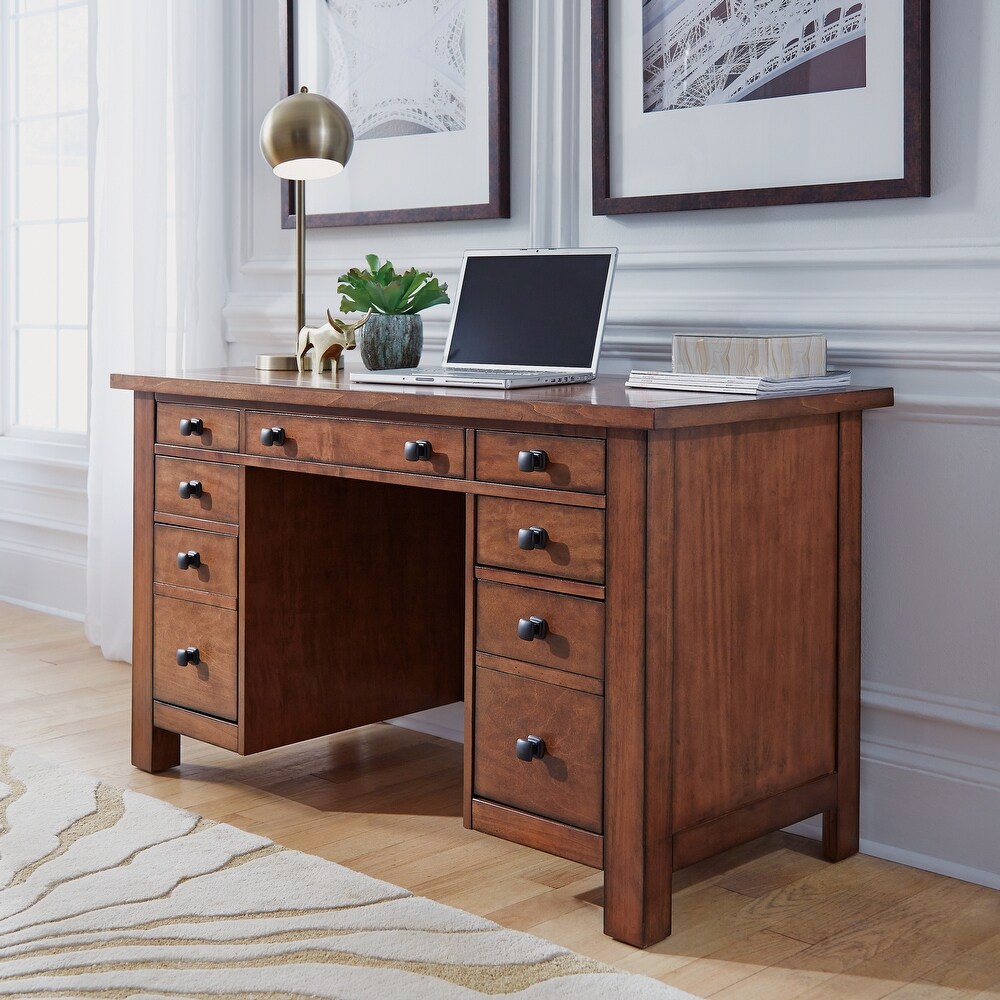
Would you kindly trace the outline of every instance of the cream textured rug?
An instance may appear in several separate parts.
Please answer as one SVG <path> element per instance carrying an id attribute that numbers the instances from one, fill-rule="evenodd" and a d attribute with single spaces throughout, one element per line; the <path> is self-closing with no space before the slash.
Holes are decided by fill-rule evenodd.
<path id="1" fill-rule="evenodd" d="M 411 895 L 406 890 L 220 823 L 215 823 L 150 797 L 116 788 L 0 745 L 0 996 L 146 998 L 255 998 L 300 997 L 441 1000 L 498 995 L 526 1000 L 610 998 L 673 1000 L 689 996 L 650 979 L 621 972 L 524 933 L 511 931 L 471 914 Z"/>

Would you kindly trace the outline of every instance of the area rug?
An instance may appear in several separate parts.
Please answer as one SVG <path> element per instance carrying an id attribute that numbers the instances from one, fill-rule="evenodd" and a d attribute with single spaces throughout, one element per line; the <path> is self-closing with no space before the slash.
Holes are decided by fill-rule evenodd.
<path id="1" fill-rule="evenodd" d="M 495 995 L 526 1000 L 613 998 L 676 1000 L 690 996 L 652 980 L 613 969 L 533 936 L 508 929 L 319 858 L 290 850 L 227 824 L 213 822 L 150 797 L 111 786 L 0 745 L 0 996 L 52 997 L 233 998 L 321 997 L 342 1000 L 446 1000 Z"/>

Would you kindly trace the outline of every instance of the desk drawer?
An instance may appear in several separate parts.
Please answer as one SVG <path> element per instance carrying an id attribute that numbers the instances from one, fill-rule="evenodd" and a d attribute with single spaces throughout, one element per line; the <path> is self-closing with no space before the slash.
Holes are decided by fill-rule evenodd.
<path id="1" fill-rule="evenodd" d="M 239 523 L 239 466 L 158 456 L 155 461 L 155 511 L 221 522 Z"/>
<path id="2" fill-rule="evenodd" d="M 544 435 L 530 435 L 492 431 L 478 431 L 476 435 L 475 476 L 476 480 L 600 494 L 605 492 L 605 444 L 604 440 Z M 530 471 L 519 468 L 519 460 L 527 465 L 533 452 L 536 468 Z"/>
<path id="3" fill-rule="evenodd" d="M 603 764 L 603 697 L 481 667 L 476 670 L 475 706 L 474 795 L 599 834 L 602 830 Z M 531 735 L 544 740 L 544 756 L 526 762 L 517 756 L 516 742 Z"/>
<path id="4" fill-rule="evenodd" d="M 235 536 L 159 524 L 154 526 L 154 581 L 199 591 L 237 597 L 238 540 Z M 187 558 L 179 562 L 182 553 Z M 186 568 L 182 568 L 181 562 L 186 563 Z"/>
<path id="5" fill-rule="evenodd" d="M 153 699 L 233 721 L 237 719 L 237 612 L 181 600 L 157 596 L 154 600 Z M 181 666 L 177 661 L 180 650 L 192 650 L 191 659 L 198 661 Z"/>
<path id="6" fill-rule="evenodd" d="M 156 410 L 156 443 L 219 451 L 234 452 L 239 450 L 240 410 L 206 406 L 196 403 L 188 404 L 158 403 Z"/>
<path id="7" fill-rule="evenodd" d="M 480 581 L 477 585 L 476 648 L 483 652 L 597 678 L 604 678 L 604 603 L 533 589 Z M 545 637 L 521 638 L 518 624 L 533 617 L 544 622 Z"/>
<path id="8" fill-rule="evenodd" d="M 245 449 L 248 454 L 408 473 L 460 478 L 465 475 L 464 444 L 464 429 L 456 427 L 353 420 L 295 415 L 262 411 L 251 411 L 246 414 Z M 282 441 L 267 445 L 261 442 L 261 430 L 279 428 L 284 436 Z M 407 449 L 407 443 L 426 443 L 429 447 L 428 457 L 416 457 L 414 448 Z"/>
<path id="9" fill-rule="evenodd" d="M 482 564 L 600 584 L 604 582 L 604 512 L 598 509 L 480 496 L 477 500 L 477 562 Z M 522 548 L 521 530 L 540 527 L 546 533 L 533 549 Z"/>

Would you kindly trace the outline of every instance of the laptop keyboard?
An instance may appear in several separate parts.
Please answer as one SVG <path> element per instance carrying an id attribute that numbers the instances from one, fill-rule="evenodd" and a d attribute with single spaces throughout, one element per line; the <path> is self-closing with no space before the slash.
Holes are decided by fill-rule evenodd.
<path id="1" fill-rule="evenodd" d="M 462 377 L 492 377 L 505 378 L 528 377 L 532 378 L 547 377 L 560 377 L 563 373 L 556 371 L 551 371 L 516 369 L 498 369 L 494 368 L 484 369 L 467 369 L 451 367 L 442 370 L 445 374 L 458 375 Z"/>

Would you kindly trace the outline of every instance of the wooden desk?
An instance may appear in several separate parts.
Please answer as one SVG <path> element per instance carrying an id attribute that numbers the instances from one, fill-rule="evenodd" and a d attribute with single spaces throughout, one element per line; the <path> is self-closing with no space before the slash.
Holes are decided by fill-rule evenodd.
<path id="1" fill-rule="evenodd" d="M 643 947 L 669 934 L 672 871 L 767 832 L 822 812 L 825 856 L 834 861 L 858 851 L 861 410 L 892 404 L 891 389 L 860 389 L 766 400 L 626 390 L 620 381 L 507 392 L 349 386 L 344 378 L 227 370 L 170 377 L 114 375 L 111 385 L 135 391 L 135 540 L 133 761 L 151 772 L 179 764 L 179 733 L 247 754 L 463 699 L 465 703 L 465 825 L 605 870 L 605 932 Z M 531 759 L 530 735 L 544 740 L 544 755 Z"/>

